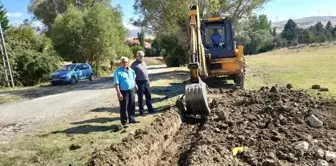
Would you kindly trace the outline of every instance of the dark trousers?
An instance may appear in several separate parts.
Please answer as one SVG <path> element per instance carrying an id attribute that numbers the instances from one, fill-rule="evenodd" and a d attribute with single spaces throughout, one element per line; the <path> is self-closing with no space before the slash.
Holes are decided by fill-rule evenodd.
<path id="1" fill-rule="evenodd" d="M 133 88 L 132 90 L 121 90 L 121 93 L 123 97 L 123 100 L 118 102 L 120 103 L 120 114 L 121 124 L 125 125 L 127 122 L 127 117 L 129 121 L 134 121 L 135 109 L 135 96 Z M 128 118 L 127 116 L 128 113 Z"/>
<path id="2" fill-rule="evenodd" d="M 152 106 L 151 95 L 151 91 L 149 83 L 149 81 L 145 80 L 137 80 L 136 83 L 138 87 L 138 102 L 140 115 L 144 113 L 143 98 L 143 94 L 145 94 L 147 109 L 148 107 L 148 112 L 150 112 L 150 113 L 154 111 Z"/>

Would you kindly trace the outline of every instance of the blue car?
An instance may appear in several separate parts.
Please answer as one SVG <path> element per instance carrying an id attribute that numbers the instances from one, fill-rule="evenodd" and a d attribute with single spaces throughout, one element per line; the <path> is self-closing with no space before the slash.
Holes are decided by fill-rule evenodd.
<path id="1" fill-rule="evenodd" d="M 50 76 L 50 81 L 52 85 L 63 84 L 68 84 L 66 83 L 74 84 L 78 82 L 79 80 L 83 80 L 87 79 L 91 81 L 95 80 L 94 79 L 94 75 L 92 67 L 88 64 L 84 63 L 73 63 L 75 64 L 71 64 L 63 66 L 62 68 L 58 70 Z"/>

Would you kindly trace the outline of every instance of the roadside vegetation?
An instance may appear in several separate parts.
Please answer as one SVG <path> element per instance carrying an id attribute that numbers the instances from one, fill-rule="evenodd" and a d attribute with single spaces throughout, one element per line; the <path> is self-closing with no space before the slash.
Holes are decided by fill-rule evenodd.
<path id="1" fill-rule="evenodd" d="M 0 13 L 1 22 L 4 32 L 7 52 L 9 57 L 16 86 L 21 87 L 34 86 L 48 81 L 49 76 L 65 63 L 72 62 L 88 63 L 92 65 L 97 76 L 106 75 L 111 75 L 114 65 L 114 61 L 123 56 L 134 58 L 134 54 L 141 49 L 151 54 L 151 50 L 145 49 L 143 44 L 140 46 L 123 44 L 128 34 L 122 23 L 122 13 L 120 7 L 112 5 L 110 0 L 97 1 L 54 1 L 37 0 L 30 2 L 29 10 L 37 19 L 43 23 L 43 27 L 38 27 L 34 26 L 33 21 L 27 19 L 19 25 L 13 26 L 8 23 L 7 13 L 5 8 L 1 4 Z M 0 64 L 0 87 L 6 86 L 3 66 Z M 138 33 L 139 41 L 145 41 L 145 35 Z"/>

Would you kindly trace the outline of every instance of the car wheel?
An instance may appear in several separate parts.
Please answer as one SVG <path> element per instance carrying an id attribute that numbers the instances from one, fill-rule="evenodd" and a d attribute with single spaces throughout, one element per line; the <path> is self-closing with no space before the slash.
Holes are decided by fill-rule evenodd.
<path id="1" fill-rule="evenodd" d="M 77 82 L 77 81 L 75 77 L 71 77 L 70 82 L 72 84 L 78 83 Z"/>
<path id="2" fill-rule="evenodd" d="M 52 86 L 56 86 L 58 84 L 56 83 L 51 83 Z"/>
<path id="3" fill-rule="evenodd" d="M 90 81 L 93 81 L 94 79 L 94 75 L 92 73 L 89 78 Z"/>

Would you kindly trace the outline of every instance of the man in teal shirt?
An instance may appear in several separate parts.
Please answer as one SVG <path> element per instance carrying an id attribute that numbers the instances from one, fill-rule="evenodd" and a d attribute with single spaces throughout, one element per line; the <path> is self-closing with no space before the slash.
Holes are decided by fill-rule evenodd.
<path id="1" fill-rule="evenodd" d="M 127 118 L 129 121 L 129 123 L 139 123 L 139 121 L 136 121 L 134 116 L 135 114 L 135 98 L 134 89 L 138 90 L 137 89 L 137 85 L 135 84 L 135 80 L 136 76 L 134 70 L 132 70 L 129 66 L 127 57 L 122 57 L 121 60 L 121 65 L 114 73 L 114 82 L 116 89 L 120 105 L 120 117 L 121 123 L 124 127 L 125 126 L 127 122 Z M 128 113 L 128 118 L 127 116 Z"/>

